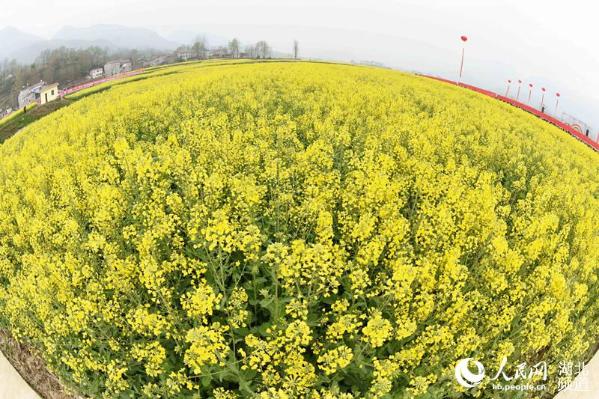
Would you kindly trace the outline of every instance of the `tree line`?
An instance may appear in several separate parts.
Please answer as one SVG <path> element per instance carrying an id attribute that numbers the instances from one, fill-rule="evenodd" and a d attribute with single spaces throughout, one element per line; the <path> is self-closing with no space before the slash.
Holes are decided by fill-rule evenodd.
<path id="1" fill-rule="evenodd" d="M 180 60 L 184 54 L 184 58 L 205 59 L 212 57 L 218 58 L 222 57 L 231 58 L 246 58 L 265 59 L 272 58 L 272 49 L 266 41 L 259 41 L 254 44 L 246 45 L 242 47 L 241 42 L 236 38 L 232 39 L 226 46 L 218 46 L 210 48 L 205 38 L 199 37 L 190 45 L 185 45 L 178 47 L 175 53 Z"/>

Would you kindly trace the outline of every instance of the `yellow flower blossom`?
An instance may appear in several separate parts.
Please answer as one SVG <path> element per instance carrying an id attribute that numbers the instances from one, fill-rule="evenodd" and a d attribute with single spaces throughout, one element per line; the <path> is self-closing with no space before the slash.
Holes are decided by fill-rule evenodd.
<path id="1" fill-rule="evenodd" d="M 333 349 L 319 356 L 317 361 L 321 364 L 320 367 L 327 375 L 331 374 L 335 372 L 339 369 L 342 369 L 348 366 L 352 359 L 353 355 L 351 348 L 344 345 Z"/>
<path id="2" fill-rule="evenodd" d="M 223 363 L 225 357 L 228 353 L 229 349 L 225 344 L 223 333 L 227 330 L 217 323 L 210 327 L 203 326 L 189 330 L 186 335 L 186 340 L 191 346 L 186 350 L 184 360 L 186 365 L 190 367 L 195 374 L 201 374 L 201 370 L 202 366 L 207 365 Z"/>
<path id="3" fill-rule="evenodd" d="M 386 69 L 306 62 L 207 61 L 147 69 L 143 74 L 86 97 L 30 125 L 0 145 L 0 324 L 35 349 L 63 382 L 85 397 L 323 399 L 460 397 L 464 390 L 447 380 L 457 359 L 478 356 L 487 364 L 505 356 L 520 362 L 585 359 L 597 338 L 599 302 L 599 187 L 597 154 L 554 127 L 500 102 L 425 78 Z M 473 395 L 488 396 L 486 389 L 477 389 Z M 538 394 L 522 392 L 523 399 Z"/>
<path id="4" fill-rule="evenodd" d="M 380 312 L 374 312 L 369 319 L 366 325 L 362 330 L 363 335 L 365 340 L 373 347 L 378 347 L 382 346 L 385 342 L 391 335 L 393 329 L 391 324 L 387 319 L 383 318 Z"/>

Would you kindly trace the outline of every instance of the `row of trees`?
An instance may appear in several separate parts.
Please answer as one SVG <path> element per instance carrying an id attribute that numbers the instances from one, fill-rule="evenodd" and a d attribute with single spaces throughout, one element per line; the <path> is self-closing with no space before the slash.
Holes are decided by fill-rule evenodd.
<path id="1" fill-rule="evenodd" d="M 266 41 L 258 41 L 255 45 L 246 47 L 246 51 L 249 55 L 249 58 L 255 58 L 264 59 L 272 57 L 272 52 L 271 48 Z"/>
<path id="2" fill-rule="evenodd" d="M 239 40 L 235 38 L 230 41 L 227 46 L 221 46 L 210 49 L 205 38 L 200 37 L 193 42 L 190 46 L 181 46 L 176 51 L 180 58 L 206 59 L 212 56 L 216 58 L 250 58 L 263 59 L 272 58 L 272 47 L 265 41 L 259 41 L 254 44 L 244 46 L 243 49 Z M 299 55 L 299 44 L 297 40 L 293 44 L 293 57 L 297 59 Z"/>

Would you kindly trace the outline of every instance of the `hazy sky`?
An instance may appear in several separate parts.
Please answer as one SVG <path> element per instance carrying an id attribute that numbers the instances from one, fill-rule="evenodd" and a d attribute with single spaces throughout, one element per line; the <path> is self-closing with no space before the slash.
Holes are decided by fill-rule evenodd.
<path id="1" fill-rule="evenodd" d="M 290 52 L 293 39 L 299 39 L 301 56 L 378 61 L 393 67 L 436 74 L 450 78 L 456 78 L 461 46 L 459 35 L 469 35 L 466 51 L 464 80 L 503 93 L 507 79 L 520 79 L 548 88 L 547 101 L 552 109 L 555 104 L 555 91 L 562 93 L 560 108 L 599 128 L 599 30 L 597 26 L 599 3 L 589 0 L 444 0 L 376 0 L 368 1 L 346 0 L 170 0 L 166 1 L 114 0 L 89 1 L 79 0 L 34 0 L 18 1 L 0 0 L 0 27 L 10 25 L 29 32 L 49 37 L 63 25 L 85 26 L 102 23 L 110 23 L 152 28 L 164 34 L 177 30 L 207 33 L 228 37 L 236 36 L 245 41 L 268 40 L 276 50 Z M 540 103 L 540 90 L 536 89 L 534 103 Z"/>

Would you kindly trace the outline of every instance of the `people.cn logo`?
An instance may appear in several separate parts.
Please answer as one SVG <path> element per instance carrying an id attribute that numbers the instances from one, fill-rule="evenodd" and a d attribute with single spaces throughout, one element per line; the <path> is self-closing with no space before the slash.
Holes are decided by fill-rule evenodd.
<path id="1" fill-rule="evenodd" d="M 458 383 L 462 386 L 466 388 L 471 388 L 476 386 L 480 384 L 485 375 L 485 370 L 483 364 L 470 358 L 466 358 L 457 362 L 455 369 L 455 376 Z M 472 360 L 475 365 L 477 369 L 477 373 L 473 373 L 469 368 L 469 362 Z"/>

